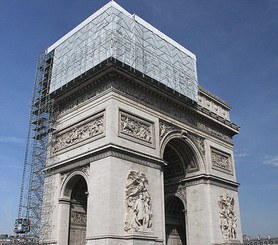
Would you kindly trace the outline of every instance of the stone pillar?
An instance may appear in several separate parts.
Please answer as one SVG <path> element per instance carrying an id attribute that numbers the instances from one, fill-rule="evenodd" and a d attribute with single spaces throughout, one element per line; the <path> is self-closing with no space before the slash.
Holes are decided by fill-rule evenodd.
<path id="1" fill-rule="evenodd" d="M 127 156 L 123 156 L 126 160 L 112 157 L 108 157 L 92 163 L 90 167 L 91 172 L 90 175 L 88 208 L 87 237 L 87 244 L 127 244 L 162 244 L 164 227 L 163 218 L 161 183 L 162 176 L 159 169 L 147 168 L 133 161 L 129 161 Z M 133 187 L 129 175 L 135 174 L 135 178 L 142 178 L 137 186 L 138 181 Z M 148 205 L 148 212 L 140 210 L 140 201 L 139 196 L 143 199 L 141 205 Z M 135 212 L 135 201 L 139 203 Z"/>
<path id="2" fill-rule="evenodd" d="M 60 245 L 68 245 L 69 231 L 69 227 L 70 219 L 69 214 L 70 216 L 70 199 L 66 198 L 60 198 L 59 201 L 59 215 L 58 234 L 58 242 L 56 242 Z"/>

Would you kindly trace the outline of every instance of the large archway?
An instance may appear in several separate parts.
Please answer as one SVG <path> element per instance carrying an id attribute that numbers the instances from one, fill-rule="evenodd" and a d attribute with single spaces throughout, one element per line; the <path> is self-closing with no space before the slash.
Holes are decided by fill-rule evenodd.
<path id="1" fill-rule="evenodd" d="M 187 225 L 186 216 L 186 188 L 184 184 L 186 181 L 186 175 L 196 171 L 198 171 L 199 167 L 197 163 L 197 158 L 189 144 L 182 138 L 171 138 L 165 146 L 163 154 L 163 158 L 166 164 L 164 167 L 164 182 L 165 204 L 165 219 L 166 245 L 187 245 L 187 231 L 186 223 Z"/>

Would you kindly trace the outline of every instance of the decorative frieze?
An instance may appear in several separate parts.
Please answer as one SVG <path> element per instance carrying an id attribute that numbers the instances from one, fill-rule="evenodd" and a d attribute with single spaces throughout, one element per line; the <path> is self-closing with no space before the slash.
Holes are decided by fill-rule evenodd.
<path id="1" fill-rule="evenodd" d="M 79 143 L 88 139 L 95 139 L 95 137 L 104 133 L 104 112 L 101 113 L 92 117 L 84 123 L 76 125 L 64 131 L 60 132 L 52 137 L 54 138 L 54 142 L 53 153 L 56 153 L 78 143 Z"/>
<path id="2" fill-rule="evenodd" d="M 211 148 L 211 158 L 212 168 L 216 170 L 222 171 L 227 173 L 232 174 L 232 171 L 231 156 L 228 154 L 213 148 Z"/>
<path id="3" fill-rule="evenodd" d="M 131 171 L 127 177 L 126 192 L 126 212 L 124 228 L 125 231 L 142 231 L 147 232 L 151 230 L 152 224 L 152 219 L 153 217 L 151 209 L 151 199 L 149 191 L 147 187 L 148 181 L 144 173 L 137 171 Z"/>
<path id="4" fill-rule="evenodd" d="M 232 144 L 232 137 L 229 136 L 223 133 L 218 130 L 217 130 L 208 124 L 200 121 L 198 121 L 197 126 L 200 129 L 212 135 L 213 136 L 214 136 L 227 142 Z"/>
<path id="5" fill-rule="evenodd" d="M 218 201 L 219 211 L 220 223 L 220 227 L 224 241 L 236 239 L 237 237 L 237 231 L 236 233 L 237 225 L 237 217 L 236 217 L 234 208 L 235 202 L 234 197 L 223 194 L 225 195 L 221 195 Z"/>
<path id="6" fill-rule="evenodd" d="M 86 213 L 82 212 L 80 212 L 72 211 L 71 214 L 71 224 L 83 226 L 86 226 L 87 217 Z"/>
<path id="7" fill-rule="evenodd" d="M 60 107 L 59 116 L 62 116 L 80 107 L 81 107 L 90 101 L 95 97 L 106 90 L 110 88 L 110 82 L 103 82 L 102 80 L 102 82 L 95 84 L 92 86 L 88 88 L 83 90 L 83 93 L 80 93 L 67 100 L 66 102 L 61 103 Z"/>
<path id="8" fill-rule="evenodd" d="M 124 93 L 124 95 L 140 102 L 158 110 L 169 116 L 177 119 L 191 126 L 196 127 L 216 137 L 229 143 L 232 143 L 232 137 L 225 133 L 209 125 L 205 120 L 201 119 L 197 119 L 196 115 L 192 115 L 192 112 L 167 101 L 162 99 L 149 91 L 135 86 L 129 81 L 128 83 L 124 81 L 120 80 L 106 80 L 90 89 L 86 92 L 82 94 L 77 96 L 69 101 L 65 103 L 60 106 L 60 115 L 64 115 L 65 113 L 70 112 L 75 109 L 89 102 L 92 98 L 105 91 L 109 89 L 115 91 Z M 163 134 L 160 134 L 160 137 L 163 137 Z M 164 132 L 162 128 L 160 132 Z M 164 109 L 167 108 L 167 111 Z"/>
<path id="9" fill-rule="evenodd" d="M 127 113 L 122 111 L 119 111 L 119 116 L 120 120 L 119 127 L 119 135 L 130 140 L 135 140 L 138 142 L 146 144 L 152 146 L 154 145 L 154 123 L 145 120 Z"/>

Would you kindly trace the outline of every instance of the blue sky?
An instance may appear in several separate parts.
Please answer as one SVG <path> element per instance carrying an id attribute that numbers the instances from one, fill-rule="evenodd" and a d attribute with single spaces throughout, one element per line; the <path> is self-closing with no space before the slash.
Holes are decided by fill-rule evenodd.
<path id="1" fill-rule="evenodd" d="M 240 183 L 239 193 L 243 233 L 255 236 L 259 234 L 263 236 L 269 234 L 278 236 L 278 80 L 278 1 L 274 0 L 160 0 L 120 0 L 115 1 L 131 13 L 135 13 L 185 47 L 196 54 L 199 84 L 223 99 L 232 107 L 231 116 L 232 121 L 241 126 L 241 133 L 234 137 L 237 178 Z M 22 173 L 34 76 L 38 54 L 45 49 L 94 12 L 108 2 L 103 0 L 50 0 L 46 1 L 40 0 L 0 0 L 0 43 L 1 47 L 0 62 L 0 113 L 0 233 L 11 233 L 14 220 L 17 216 Z"/>

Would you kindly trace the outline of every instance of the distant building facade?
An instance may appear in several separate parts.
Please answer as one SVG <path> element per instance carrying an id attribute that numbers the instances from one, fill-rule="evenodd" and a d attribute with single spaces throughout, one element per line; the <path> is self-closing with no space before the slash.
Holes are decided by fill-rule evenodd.
<path id="1" fill-rule="evenodd" d="M 278 244 L 278 237 L 271 237 L 270 235 L 266 237 L 257 236 L 257 238 L 253 238 L 249 236 L 245 235 L 244 234 L 243 239 L 244 245 L 256 245 L 273 244 Z"/>

